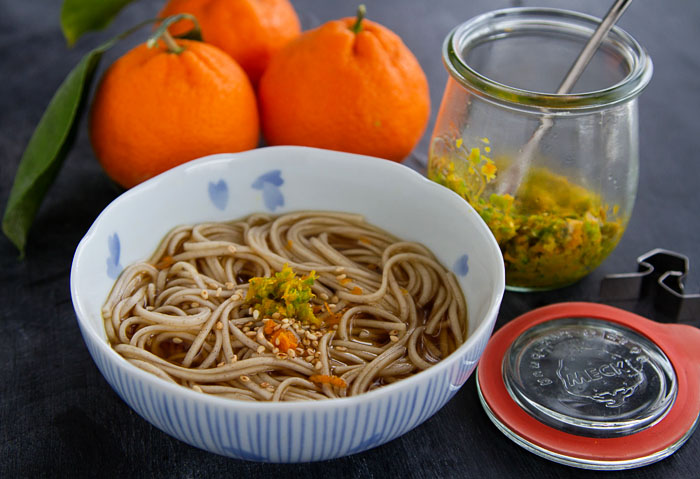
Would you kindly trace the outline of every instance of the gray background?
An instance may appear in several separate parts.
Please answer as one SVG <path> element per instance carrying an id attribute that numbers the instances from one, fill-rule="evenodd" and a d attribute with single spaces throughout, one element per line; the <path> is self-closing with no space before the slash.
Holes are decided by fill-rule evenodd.
<path id="1" fill-rule="evenodd" d="M 505 438 L 489 421 L 479 406 L 473 377 L 446 407 L 421 426 L 389 444 L 361 454 L 329 462 L 303 465 L 269 465 L 230 460 L 189 447 L 152 427 L 129 409 L 107 385 L 90 359 L 75 322 L 68 288 L 70 264 L 75 247 L 101 210 L 121 192 L 103 173 L 92 153 L 83 122 L 76 142 L 37 216 L 28 245 L 28 258 L 21 263 L 7 238 L 0 239 L 0 477 L 75 476 L 197 477 L 204 476 L 253 477 L 462 477 L 466 476 L 543 478 L 556 477 L 697 477 L 700 466 L 700 434 L 695 434 L 677 453 L 660 463 L 633 471 L 603 474 L 567 468 L 529 454 Z M 700 197 L 698 193 L 700 136 L 700 54 L 700 2 L 688 0 L 635 1 L 619 23 L 650 52 L 655 69 L 653 81 L 640 98 L 641 181 L 636 205 L 627 232 L 617 249 L 599 269 L 576 285 L 551 293 L 505 295 L 498 326 L 537 306 L 569 300 L 597 301 L 600 281 L 604 274 L 635 270 L 635 257 L 657 246 L 672 249 L 700 262 Z M 59 0 L 0 1 L 0 205 L 4 208 L 21 154 L 52 93 L 83 54 L 103 40 L 158 12 L 162 2 L 146 0 L 130 5 L 106 31 L 84 36 L 73 49 L 67 49 L 59 28 Z M 457 24 L 484 11 L 511 6 L 557 6 L 602 16 L 612 1 L 386 0 L 366 2 L 370 19 L 382 23 L 400 35 L 419 60 L 429 79 L 432 104 L 431 121 L 420 143 L 405 164 L 424 171 L 429 138 L 447 77 L 440 55 L 442 39 Z M 305 30 L 329 20 L 354 14 L 356 3 L 337 0 L 293 0 Z M 145 33 L 121 44 L 106 55 L 99 71 L 144 37 Z M 660 314 L 646 301 L 617 304 L 659 320 Z M 689 275 L 686 291 L 697 292 L 700 284 L 697 273 Z"/>

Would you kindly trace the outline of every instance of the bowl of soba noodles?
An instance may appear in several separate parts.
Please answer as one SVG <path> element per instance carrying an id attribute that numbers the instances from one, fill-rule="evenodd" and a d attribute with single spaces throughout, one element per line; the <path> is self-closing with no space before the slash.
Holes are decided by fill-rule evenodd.
<path id="1" fill-rule="evenodd" d="M 164 432 L 198 448 L 229 457 L 266 462 L 304 462 L 331 459 L 375 448 L 413 429 L 437 412 L 462 386 L 474 370 L 493 329 L 504 290 L 504 266 L 497 242 L 477 213 L 458 195 L 400 164 L 366 156 L 301 147 L 268 147 L 241 153 L 213 155 L 181 165 L 122 194 L 101 213 L 77 247 L 71 270 L 71 294 L 81 333 L 95 364 L 118 395 L 143 418 Z"/>

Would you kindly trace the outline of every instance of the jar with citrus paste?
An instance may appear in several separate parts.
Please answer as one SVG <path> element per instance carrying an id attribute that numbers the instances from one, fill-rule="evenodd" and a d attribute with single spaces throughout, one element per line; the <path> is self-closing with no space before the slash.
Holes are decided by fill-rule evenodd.
<path id="1" fill-rule="evenodd" d="M 632 211 L 638 180 L 638 96 L 652 77 L 652 63 L 646 52 L 628 33 L 614 26 L 569 94 L 554 94 L 600 20 L 587 15 L 558 9 L 515 8 L 490 12 L 459 25 L 448 35 L 443 46 L 443 59 L 449 75 L 429 150 L 428 177 L 458 193 L 476 209 L 495 235 L 504 256 L 507 288 L 518 291 L 546 290 L 569 285 L 587 275 L 607 257 L 620 240 Z"/>

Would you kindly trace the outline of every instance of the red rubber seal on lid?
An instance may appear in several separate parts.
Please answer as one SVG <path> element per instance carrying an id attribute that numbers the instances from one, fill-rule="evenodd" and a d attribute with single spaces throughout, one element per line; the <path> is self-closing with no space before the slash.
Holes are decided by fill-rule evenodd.
<path id="1" fill-rule="evenodd" d="M 592 303 L 560 303 L 531 311 L 515 319 L 496 332 L 489 342 L 481 358 L 477 374 L 478 384 L 483 400 L 497 420 L 519 438 L 547 452 L 552 456 L 564 456 L 575 461 L 557 461 L 571 464 L 581 460 L 581 464 L 626 463 L 657 455 L 663 451 L 674 450 L 686 440 L 695 426 L 700 410 L 700 330 L 687 325 L 657 323 L 632 313 L 613 307 Z M 676 398 L 666 415 L 654 425 L 626 436 L 605 438 L 587 437 L 564 432 L 544 424 L 524 410 L 511 396 L 506 387 L 503 377 L 503 359 L 512 343 L 523 333 L 538 324 L 561 318 L 589 318 L 607 321 L 624 326 L 647 338 L 654 343 L 666 354 L 675 371 L 678 391 Z"/>

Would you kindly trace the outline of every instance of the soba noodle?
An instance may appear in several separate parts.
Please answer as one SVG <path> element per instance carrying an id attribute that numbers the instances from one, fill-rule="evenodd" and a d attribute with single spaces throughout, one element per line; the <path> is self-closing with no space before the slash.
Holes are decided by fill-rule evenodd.
<path id="1" fill-rule="evenodd" d="M 276 216 L 255 214 L 238 221 L 177 227 L 167 235 L 149 261 L 129 265 L 120 275 L 102 310 L 108 339 L 115 350 L 131 363 L 163 379 L 208 394 L 242 400 L 273 401 L 313 400 L 357 395 L 407 377 L 431 366 L 454 351 L 465 339 L 467 327 L 467 306 L 455 277 L 442 266 L 428 249 L 417 243 L 400 241 L 354 214 L 302 211 Z M 297 284 L 311 284 L 310 310 L 316 322 L 287 314 L 283 306 L 271 314 L 250 298 L 251 278 L 274 277 L 290 268 Z"/>

